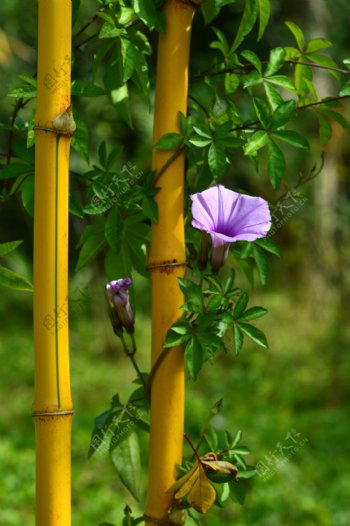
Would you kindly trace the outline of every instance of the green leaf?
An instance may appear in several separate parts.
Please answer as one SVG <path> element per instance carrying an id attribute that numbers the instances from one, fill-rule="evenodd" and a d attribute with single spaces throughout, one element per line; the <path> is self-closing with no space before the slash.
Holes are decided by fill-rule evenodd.
<path id="1" fill-rule="evenodd" d="M 114 23 L 113 23 L 108 22 L 104 23 L 100 30 L 99 35 L 99 39 L 111 38 L 115 38 L 120 36 L 122 32 L 122 30 L 116 27 Z"/>
<path id="2" fill-rule="evenodd" d="M 122 442 L 128 439 L 133 432 L 135 432 L 135 421 L 132 417 L 132 413 L 128 411 L 126 407 L 124 407 L 120 414 L 120 415 L 116 422 L 110 442 L 109 447 L 109 451 L 112 453 L 114 449 L 118 447 Z"/>
<path id="3" fill-rule="evenodd" d="M 344 65 L 345 65 L 348 70 L 350 69 L 350 59 L 348 58 L 344 59 L 342 60 L 344 61 L 342 61 Z"/>
<path id="4" fill-rule="evenodd" d="M 273 111 L 274 110 L 283 102 L 283 99 L 277 89 L 272 86 L 267 82 L 265 82 L 264 85 L 265 92 L 269 103 Z"/>
<path id="5" fill-rule="evenodd" d="M 204 304 L 203 296 L 202 292 L 201 287 L 197 284 L 188 279 L 178 278 L 179 285 L 189 305 L 190 311 L 199 313 L 203 312 Z"/>
<path id="6" fill-rule="evenodd" d="M 16 163 L 12 162 L 12 163 L 0 169 L 0 180 L 13 178 L 16 177 L 23 175 L 29 175 L 34 173 L 34 165 L 29 164 L 25 163 Z"/>
<path id="7" fill-rule="evenodd" d="M 274 130 L 283 126 L 289 121 L 292 115 L 295 111 L 295 100 L 284 101 L 280 106 L 278 106 L 275 110 L 272 116 L 271 123 L 271 129 Z"/>
<path id="8" fill-rule="evenodd" d="M 198 340 L 194 335 L 188 342 L 185 348 L 185 360 L 187 368 L 193 380 L 196 380 L 199 372 L 203 364 L 204 357 L 203 356 L 203 349 Z"/>
<path id="9" fill-rule="evenodd" d="M 36 88 L 37 86 L 37 79 L 32 76 L 30 76 L 26 74 L 19 74 L 17 75 L 20 80 L 22 80 L 32 86 Z"/>
<path id="10" fill-rule="evenodd" d="M 285 172 L 285 160 L 283 152 L 281 150 L 271 138 L 268 144 L 268 176 L 272 186 L 274 189 L 278 188 Z"/>
<path id="11" fill-rule="evenodd" d="M 138 16 L 146 25 L 150 30 L 156 29 L 159 32 L 165 32 L 165 18 L 162 12 L 157 9 L 154 1 L 146 0 L 133 0 L 133 7 L 135 11 Z"/>
<path id="12" fill-rule="evenodd" d="M 350 81 L 348 81 L 343 87 L 340 92 L 339 95 L 342 96 L 349 96 L 350 94 Z"/>
<path id="13" fill-rule="evenodd" d="M 244 58 L 254 66 L 260 75 L 261 77 L 262 71 L 262 64 L 260 60 L 256 54 L 252 51 L 248 50 L 246 50 L 241 53 L 241 54 Z"/>
<path id="14" fill-rule="evenodd" d="M 212 138 L 209 138 L 209 139 L 202 136 L 196 135 L 198 136 L 194 136 L 188 139 L 188 143 L 200 148 L 207 146 L 212 143 Z"/>
<path id="15" fill-rule="evenodd" d="M 4 267 L 0 264 L 0 285 L 8 288 L 27 291 L 32 291 L 33 287 L 30 281 L 9 269 Z"/>
<path id="16" fill-rule="evenodd" d="M 279 130 L 281 131 L 276 131 L 272 133 L 273 137 L 277 138 L 297 148 L 305 149 L 309 149 L 310 147 L 309 143 L 308 142 L 302 135 L 295 131 L 289 130 Z"/>
<path id="17" fill-rule="evenodd" d="M 121 118 L 125 121 L 130 128 L 132 127 L 131 115 L 129 103 L 129 96 L 128 85 L 123 80 L 123 66 L 121 52 L 119 47 L 114 47 L 113 52 L 106 66 L 106 72 L 104 76 L 104 85 L 110 101 L 116 109 Z"/>
<path id="18" fill-rule="evenodd" d="M 268 344 L 266 338 L 266 337 L 262 331 L 252 325 L 245 323 L 241 323 L 240 321 L 239 326 L 239 328 L 253 341 L 259 345 L 264 348 L 268 348 Z"/>
<path id="19" fill-rule="evenodd" d="M 200 4 L 201 12 L 203 16 L 205 25 L 207 25 L 219 14 L 220 10 L 220 9 L 215 6 L 214 0 L 208 0 Z"/>
<path id="20" fill-rule="evenodd" d="M 261 99 L 257 98 L 253 98 L 253 101 L 256 114 L 260 122 L 264 128 L 268 128 L 270 120 L 270 114 L 269 109 L 265 102 Z"/>
<path id="21" fill-rule="evenodd" d="M 180 321 L 175 323 L 174 323 L 168 331 L 165 342 L 163 345 L 164 348 L 167 348 L 182 344 L 187 341 L 190 336 L 192 332 L 192 325 L 187 321 Z"/>
<path id="22" fill-rule="evenodd" d="M 81 248 L 75 270 L 77 271 L 87 265 L 96 258 L 106 245 L 104 234 L 103 225 L 92 225 L 96 228 L 88 230 L 86 227 L 87 233 L 84 237 L 84 231 L 79 241 L 79 245 L 81 245 Z M 84 241 L 81 244 L 81 239 Z"/>
<path id="23" fill-rule="evenodd" d="M 225 148 L 237 148 L 241 147 L 245 144 L 244 140 L 238 137 L 234 137 L 233 135 L 226 135 L 226 137 L 217 137 L 215 140 L 216 144 Z"/>
<path id="24" fill-rule="evenodd" d="M 244 89 L 252 87 L 263 83 L 263 79 L 261 75 L 258 71 L 253 71 L 247 75 L 244 79 L 243 86 Z"/>
<path id="25" fill-rule="evenodd" d="M 285 50 L 283 48 L 279 47 L 278 48 L 272 49 L 270 53 L 268 64 L 264 75 L 265 77 L 269 77 L 273 75 L 283 66 L 286 54 Z"/>
<path id="26" fill-rule="evenodd" d="M 206 308 L 208 312 L 216 312 L 219 308 L 220 307 L 222 302 L 222 297 L 221 299 L 220 295 L 212 295 L 209 300 Z"/>
<path id="27" fill-rule="evenodd" d="M 241 483 L 238 483 L 234 481 L 229 484 L 230 488 L 230 498 L 235 502 L 237 502 L 242 505 L 244 504 L 246 493 Z"/>
<path id="28" fill-rule="evenodd" d="M 208 153 L 208 161 L 209 167 L 213 175 L 215 180 L 220 180 L 226 171 L 226 155 L 224 150 L 217 144 L 213 143 L 209 148 Z"/>
<path id="29" fill-rule="evenodd" d="M 270 4 L 270 0 L 258 0 L 259 12 L 259 26 L 258 41 L 261 39 L 264 33 L 269 21 L 271 8 Z"/>
<path id="30" fill-rule="evenodd" d="M 223 139 L 227 137 L 230 132 L 232 128 L 233 124 L 232 120 L 228 120 L 223 123 L 219 125 L 215 131 L 214 135 L 216 140 L 219 139 Z"/>
<path id="31" fill-rule="evenodd" d="M 214 27 L 210 28 L 213 30 L 216 35 L 219 41 L 215 41 L 210 44 L 210 47 L 214 49 L 219 49 L 222 53 L 225 58 L 229 53 L 229 46 L 226 37 L 223 32 L 218 29 Z"/>
<path id="32" fill-rule="evenodd" d="M 36 98 L 37 94 L 37 92 L 36 88 L 30 85 L 14 88 L 7 93 L 7 96 L 14 98 L 20 98 L 31 99 Z"/>
<path id="33" fill-rule="evenodd" d="M 306 48 L 306 53 L 313 53 L 322 49 L 328 48 L 332 46 L 332 44 L 329 40 L 322 38 L 316 38 L 311 40 L 310 40 Z"/>
<path id="34" fill-rule="evenodd" d="M 276 75 L 264 78 L 265 82 L 267 82 L 278 86 L 288 90 L 292 92 L 295 92 L 295 87 L 292 81 L 287 77 L 283 75 Z"/>
<path id="35" fill-rule="evenodd" d="M 240 84 L 242 78 L 238 75 L 233 73 L 226 73 L 224 83 L 226 92 L 229 94 L 233 94 L 236 90 Z"/>
<path id="36" fill-rule="evenodd" d="M 130 79 L 138 61 L 139 53 L 140 53 L 136 46 L 129 40 L 122 38 L 121 41 L 121 48 L 123 63 L 123 81 L 126 82 Z"/>
<path id="37" fill-rule="evenodd" d="M 299 64 L 297 64 L 295 68 L 295 73 L 294 75 L 297 92 L 300 98 L 306 96 L 309 91 L 309 87 L 305 80 L 312 81 L 313 73 L 311 67 Z"/>
<path id="38" fill-rule="evenodd" d="M 235 354 L 238 356 L 242 348 L 244 341 L 244 335 L 239 326 L 235 323 L 233 329 L 233 333 L 235 350 Z"/>
<path id="39" fill-rule="evenodd" d="M 141 475 L 141 468 L 140 451 L 138 438 L 136 433 L 132 433 L 129 437 L 112 450 L 111 454 L 111 458 L 121 481 L 134 497 L 137 500 L 139 500 L 139 487 Z"/>
<path id="40" fill-rule="evenodd" d="M 22 203 L 27 212 L 32 216 L 34 215 L 34 183 L 35 179 L 34 176 L 29 176 L 25 181 L 21 189 L 21 195 Z"/>
<path id="41" fill-rule="evenodd" d="M 304 46 L 305 42 L 304 35 L 301 29 L 295 23 L 290 21 L 286 21 L 285 24 L 289 29 L 292 33 L 296 41 L 300 51 L 303 51 Z"/>
<path id="42" fill-rule="evenodd" d="M 244 148 L 244 151 L 245 155 L 251 155 L 263 147 L 268 143 L 269 139 L 268 134 L 264 131 L 260 130 L 260 131 L 255 132 L 252 136 L 247 142 Z"/>
<path id="43" fill-rule="evenodd" d="M 121 247 L 122 240 L 123 234 L 123 222 L 120 216 L 118 208 L 114 207 L 109 213 L 106 220 L 104 229 L 105 237 L 108 243 L 113 250 L 118 253 Z"/>
<path id="44" fill-rule="evenodd" d="M 251 478 L 257 474 L 257 470 L 253 467 L 250 468 L 252 469 L 241 470 L 237 476 L 238 479 L 247 479 Z"/>
<path id="45" fill-rule="evenodd" d="M 274 242 L 267 238 L 260 238 L 262 239 L 257 239 L 254 243 L 262 248 L 268 252 L 273 254 L 280 258 L 281 254 L 279 247 L 278 247 Z"/>
<path id="46" fill-rule="evenodd" d="M 247 310 L 240 316 L 239 321 L 251 321 L 259 318 L 263 316 L 268 312 L 265 308 L 257 306 L 258 307 L 253 307 Z"/>
<path id="47" fill-rule="evenodd" d="M 83 80 L 73 80 L 71 88 L 71 96 L 78 96 L 93 97 L 105 95 L 104 89 L 96 85 Z"/>
<path id="48" fill-rule="evenodd" d="M 184 344 L 188 340 L 190 336 L 186 334 L 185 335 L 181 334 L 178 334 L 172 330 L 172 327 L 168 332 L 166 338 L 166 339 L 163 345 L 163 348 L 170 348 Z"/>
<path id="49" fill-rule="evenodd" d="M 145 196 L 142 202 L 142 209 L 145 216 L 153 221 L 156 222 L 158 221 L 158 206 L 156 202 L 153 198 L 146 196 Z"/>
<path id="50" fill-rule="evenodd" d="M 171 330 L 178 334 L 182 335 L 189 334 L 192 332 L 192 328 L 191 324 L 187 321 L 180 321 L 175 323 L 174 323 L 171 328 Z"/>
<path id="51" fill-rule="evenodd" d="M 256 264 L 258 271 L 260 281 L 263 287 L 266 283 L 269 267 L 267 258 L 264 252 L 261 248 L 254 244 L 253 247 L 253 253 Z"/>
<path id="52" fill-rule="evenodd" d="M 230 50 L 230 55 L 234 52 L 243 40 L 246 35 L 250 33 L 257 19 L 258 13 L 258 0 L 245 0 L 245 5 L 243 15 L 238 29 L 236 35 L 235 39 Z"/>
<path id="53" fill-rule="evenodd" d="M 108 280 L 125 278 L 125 276 L 132 276 L 132 267 L 130 255 L 128 248 L 124 243 L 117 255 L 112 249 L 107 254 L 105 258 L 104 264 L 105 270 Z"/>
<path id="54" fill-rule="evenodd" d="M 198 125 L 194 125 L 196 126 L 193 126 L 194 131 L 199 135 L 203 137 L 212 139 L 212 135 L 210 131 L 205 128 L 202 127 Z"/>
<path id="55" fill-rule="evenodd" d="M 71 139 L 71 143 L 72 147 L 77 152 L 84 158 L 87 163 L 89 163 L 89 148 L 88 139 L 89 141 L 88 128 L 86 123 L 80 116 L 80 115 L 74 107 L 73 110 L 74 120 L 76 124 L 76 129 Z"/>
<path id="56" fill-rule="evenodd" d="M 248 294 L 245 292 L 243 292 L 237 301 L 234 308 L 233 314 L 235 319 L 241 318 L 240 317 L 246 308 L 247 304 L 248 304 L 249 298 Z"/>
<path id="57" fill-rule="evenodd" d="M 0 243 L 0 257 L 2 257 L 8 254 L 14 250 L 22 243 L 23 243 L 23 240 L 19 240 L 15 241 L 2 243 Z"/>
<path id="58" fill-rule="evenodd" d="M 341 74 L 337 71 L 336 70 L 338 66 L 334 60 L 327 56 L 314 53 L 310 53 L 306 55 L 305 54 L 305 59 L 307 59 L 315 63 L 323 66 L 327 68 L 335 68 L 335 70 L 331 69 L 329 69 L 329 73 L 331 73 L 335 78 L 339 79 L 341 78 Z"/>
<path id="59" fill-rule="evenodd" d="M 181 134 L 173 132 L 169 133 L 167 133 L 162 136 L 153 147 L 159 150 L 175 150 L 180 147 L 183 143 L 184 142 L 184 138 Z"/>
<path id="60" fill-rule="evenodd" d="M 83 207 L 77 196 L 73 194 L 69 194 L 69 213 L 70 213 L 75 216 L 80 218 L 84 218 L 84 212 Z"/>

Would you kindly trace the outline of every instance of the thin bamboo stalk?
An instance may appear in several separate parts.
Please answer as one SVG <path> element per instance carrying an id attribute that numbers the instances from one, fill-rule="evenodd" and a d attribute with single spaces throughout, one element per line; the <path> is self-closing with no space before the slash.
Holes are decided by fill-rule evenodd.
<path id="1" fill-rule="evenodd" d="M 152 282 L 152 365 L 154 365 L 161 353 L 167 330 L 178 319 L 184 299 L 178 285 L 177 278 L 183 276 L 185 265 L 184 217 L 184 157 L 182 153 L 169 164 L 156 183 L 161 188 L 156 197 L 158 205 L 158 222 L 152 225 L 152 239 L 149 260 Z M 173 497 L 166 492 L 176 478 L 176 465 L 182 463 L 182 457 L 184 422 L 184 360 L 182 347 L 176 347 L 171 350 L 162 361 L 152 379 L 151 394 L 151 429 L 148 498 L 146 510 L 146 523 L 150 526 L 157 520 L 165 518 Z M 154 127 L 154 143 L 165 133 L 179 131 L 179 112 L 186 114 L 188 83 L 188 67 L 191 27 L 194 10 L 192 3 L 177 0 L 166 0 L 164 8 L 166 20 L 166 32 L 159 37 Z M 162 169 L 174 152 L 153 151 L 153 168 L 157 173 Z"/>
<path id="2" fill-rule="evenodd" d="M 71 26 L 71 0 L 39 0 L 38 45 L 38 94 L 35 124 L 36 144 L 34 232 L 34 336 L 35 358 L 35 396 L 33 407 L 36 435 L 36 526 L 69 526 L 71 522 L 71 495 L 70 466 L 72 406 L 70 387 L 68 325 L 68 185 L 70 135 L 74 128 L 70 114 Z"/>

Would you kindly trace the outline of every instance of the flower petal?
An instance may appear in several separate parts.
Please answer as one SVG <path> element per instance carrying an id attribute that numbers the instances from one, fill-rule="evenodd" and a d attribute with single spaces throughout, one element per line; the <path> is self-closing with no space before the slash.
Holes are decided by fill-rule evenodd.
<path id="1" fill-rule="evenodd" d="M 196 228 L 207 232 L 212 236 L 213 247 L 221 246 L 225 243 L 241 240 L 252 241 L 258 238 L 266 236 L 271 224 L 271 218 L 267 202 L 261 198 L 249 196 L 235 192 L 226 188 L 222 185 L 218 185 L 191 196 L 193 202 L 192 209 L 193 220 L 192 225 Z"/>

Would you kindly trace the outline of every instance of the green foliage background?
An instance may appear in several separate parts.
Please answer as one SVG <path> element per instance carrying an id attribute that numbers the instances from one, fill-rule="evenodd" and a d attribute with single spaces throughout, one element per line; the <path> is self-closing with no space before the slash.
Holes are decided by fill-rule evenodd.
<path id="1" fill-rule="evenodd" d="M 258 476 L 253 479 L 245 505 L 233 504 L 211 513 L 201 522 L 215 526 L 225 522 L 239 526 L 253 525 L 266 526 L 293 525 L 347 526 L 350 522 L 350 463 L 349 420 L 350 330 L 348 321 L 350 284 L 348 276 L 350 263 L 349 198 L 349 137 L 336 129 L 336 139 L 340 147 L 335 161 L 339 177 L 336 212 L 331 221 L 331 247 L 318 237 L 321 210 L 317 198 L 317 178 L 306 190 L 306 201 L 277 231 L 274 238 L 282 248 L 282 261 L 273 262 L 266 286 L 251 291 L 251 303 L 267 306 L 270 314 L 257 324 L 268 335 L 270 348 L 266 351 L 248 343 L 237 360 L 233 352 L 219 358 L 215 366 L 206 365 L 196 383 L 188 381 L 186 432 L 195 439 L 209 407 L 223 395 L 224 407 L 213 423 L 218 429 L 243 430 L 243 442 L 252 450 L 251 465 L 264 460 L 293 428 L 307 440 L 306 444 L 266 481 Z M 78 254 L 76 245 L 84 224 L 83 220 L 74 217 L 71 221 L 71 312 L 71 359 L 72 387 L 75 410 L 73 433 L 73 525 L 98 525 L 102 521 L 120 524 L 123 506 L 128 503 L 135 512 L 142 511 L 120 483 L 107 457 L 97 455 L 86 460 L 94 417 L 103 410 L 116 392 L 129 393 L 133 373 L 117 340 L 113 337 L 104 308 L 102 293 L 104 282 L 100 261 L 75 273 Z M 0 521 L 3 526 L 33 525 L 34 481 L 34 428 L 31 417 L 33 390 L 33 359 L 30 294 L 1 290 L 0 310 L 1 328 L 0 352 L 2 367 L 0 373 L 2 401 L 0 409 Z M 132 91 L 131 96 L 134 128 L 132 132 L 102 99 L 76 99 L 76 109 L 83 111 L 91 132 L 89 145 L 92 164 L 97 161 L 101 139 L 112 149 L 118 141 L 125 144 L 124 161 L 132 160 L 138 170 L 149 170 L 152 117 L 143 101 Z M 317 3 L 315 8 L 296 2 L 272 2 L 273 12 L 268 32 L 255 51 L 260 55 L 267 55 L 270 48 L 292 40 L 283 23 L 286 19 L 296 21 L 309 35 L 329 38 L 336 45 L 330 53 L 337 62 L 349 56 L 349 38 L 350 8 L 344 0 Z M 13 101 L 4 95 L 18 84 L 17 73 L 34 74 L 36 58 L 36 6 L 29 2 L 3 0 L 0 7 L 1 29 L 0 70 L 3 81 L 0 87 L 0 121 L 8 121 Z M 6 265 L 23 275 L 31 277 L 32 220 L 24 210 L 21 199 L 0 203 L 0 242 L 24 239 L 23 245 L 5 260 Z M 137 278 L 135 286 L 137 298 L 137 336 L 141 365 L 147 370 L 150 338 L 149 303 L 149 285 L 145 279 Z M 288 164 L 290 182 L 302 170 L 310 171 L 315 162 L 320 164 L 321 150 L 315 125 L 305 117 L 302 123 L 312 148 L 311 153 L 289 153 Z M 267 180 L 259 179 L 245 160 L 240 158 L 230 172 L 231 181 L 244 186 L 259 194 L 269 197 Z M 205 69 L 207 48 L 212 38 L 199 16 L 194 25 L 192 52 L 195 61 L 191 66 L 193 72 Z M 238 24 L 242 5 L 238 3 L 227 8 L 215 21 L 215 26 L 232 37 Z M 80 18 L 82 25 L 96 9 L 95 1 L 83 1 Z M 318 7 L 326 10 L 323 34 L 319 34 L 313 18 Z M 76 78 L 82 78 L 90 60 L 88 54 L 76 66 Z M 87 165 L 73 152 L 72 171 L 86 170 Z M 0 129 L 1 153 L 6 152 L 6 133 Z M 147 466 L 147 444 L 142 442 L 143 468 Z M 247 38 L 246 49 L 254 49 L 254 35 Z M 22 117 L 30 119 L 34 107 L 29 105 Z M 154 56 L 149 66 L 154 76 Z M 149 35 L 154 48 L 157 37 Z M 145 490 L 146 474 L 144 470 L 142 484 Z M 333 142 L 328 149 L 328 159 L 334 146 Z"/>

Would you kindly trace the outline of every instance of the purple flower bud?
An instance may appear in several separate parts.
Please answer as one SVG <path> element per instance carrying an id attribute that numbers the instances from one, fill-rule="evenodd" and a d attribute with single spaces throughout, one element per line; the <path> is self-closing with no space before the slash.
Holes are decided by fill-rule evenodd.
<path id="1" fill-rule="evenodd" d="M 212 260 L 213 270 L 217 271 L 225 262 L 228 252 L 229 244 L 238 240 L 251 241 L 266 236 L 271 225 L 271 217 L 267 202 L 263 198 L 249 196 L 232 191 L 221 185 L 217 185 L 202 192 L 191 195 L 192 203 L 192 213 L 193 217 L 192 226 L 211 235 L 212 243 Z"/>
<path id="2" fill-rule="evenodd" d="M 134 330 L 134 316 L 129 301 L 129 289 L 132 282 L 130 278 L 121 279 L 112 281 L 106 285 L 106 291 L 110 309 L 112 323 L 114 331 L 118 336 L 122 334 L 124 328 L 128 333 L 132 333 Z"/>

